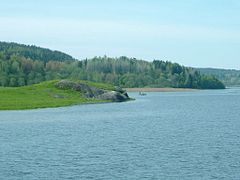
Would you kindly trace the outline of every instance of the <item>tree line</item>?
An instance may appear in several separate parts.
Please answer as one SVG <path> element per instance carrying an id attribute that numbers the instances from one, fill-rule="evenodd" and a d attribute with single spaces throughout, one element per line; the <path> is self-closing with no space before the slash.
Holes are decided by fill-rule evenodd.
<path id="1" fill-rule="evenodd" d="M 45 48 L 41 48 L 33 45 L 27 45 L 15 43 L 1 42 L 0 43 L 0 52 L 2 52 L 6 57 L 8 59 L 13 55 L 17 55 L 22 56 L 26 58 L 29 58 L 34 60 L 38 60 L 46 62 L 50 61 L 62 61 L 73 60 L 75 59 L 71 56 L 67 54 L 63 53 L 59 51 L 53 51 L 49 49 Z"/>
<path id="2" fill-rule="evenodd" d="M 55 59 L 50 60 L 52 56 L 45 59 L 41 56 L 34 59 L 19 53 L 13 53 L 9 55 L 9 51 L 0 51 L 0 86 L 10 86 L 12 87 L 29 85 L 52 79 L 78 79 L 104 83 L 108 83 L 123 87 L 165 87 L 184 88 L 207 89 L 219 89 L 224 88 L 223 83 L 213 76 L 209 75 L 202 75 L 196 70 L 192 68 L 182 66 L 178 64 L 167 61 L 155 60 L 153 62 L 149 62 L 142 60 L 138 60 L 134 58 L 129 58 L 124 56 L 116 58 L 111 58 L 106 56 L 102 57 L 96 57 L 79 61 L 69 57 L 69 59 L 64 59 L 57 60 L 56 58 L 59 54 L 55 55 Z M 40 55 L 36 55 L 34 50 L 28 49 L 29 54 L 35 54 L 33 57 Z M 37 48 L 40 53 L 42 48 Z M 50 50 L 50 54 L 55 52 Z"/>
<path id="3" fill-rule="evenodd" d="M 202 74 L 211 75 L 216 77 L 227 86 L 240 86 L 240 70 L 228 69 L 222 69 L 206 68 L 199 68 L 196 70 L 199 70 Z"/>

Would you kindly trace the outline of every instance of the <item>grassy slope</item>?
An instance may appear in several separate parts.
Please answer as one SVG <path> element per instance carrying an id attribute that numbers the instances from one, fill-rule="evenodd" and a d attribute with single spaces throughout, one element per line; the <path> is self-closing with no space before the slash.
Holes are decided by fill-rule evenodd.
<path id="1" fill-rule="evenodd" d="M 66 106 L 85 103 L 91 103 L 104 102 L 99 100 L 88 99 L 78 92 L 70 90 L 61 90 L 56 88 L 54 84 L 58 81 L 57 80 L 49 81 L 34 85 L 21 87 L 10 88 L 0 88 L 0 110 L 9 110 L 32 109 L 38 108 L 55 107 Z M 94 83 L 85 81 L 84 83 L 100 88 L 104 89 L 113 90 L 114 88 L 113 86 L 109 85 Z"/>

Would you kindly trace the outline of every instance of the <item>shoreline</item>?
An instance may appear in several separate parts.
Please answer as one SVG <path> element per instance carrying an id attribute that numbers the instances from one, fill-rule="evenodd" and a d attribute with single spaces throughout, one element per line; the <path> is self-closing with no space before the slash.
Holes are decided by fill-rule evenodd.
<path id="1" fill-rule="evenodd" d="M 189 92 L 200 91 L 196 89 L 182 88 L 124 88 L 124 90 L 126 90 L 128 92 Z"/>
<path id="2" fill-rule="evenodd" d="M 112 85 L 105 84 L 93 83 L 86 81 L 73 81 L 53 80 L 51 81 L 47 81 L 37 84 L 27 86 L 17 87 L 8 87 L 0 88 L 0 95 L 1 93 L 0 102 L 0 111 L 11 110 L 25 110 L 32 109 L 53 108 L 84 104 L 108 103 L 111 102 L 123 102 L 131 99 L 120 91 L 116 91 Z M 83 90 L 73 89 L 77 87 L 86 88 Z M 91 93 L 91 97 L 87 97 L 87 93 Z M 68 86 L 69 83 L 72 86 Z"/>

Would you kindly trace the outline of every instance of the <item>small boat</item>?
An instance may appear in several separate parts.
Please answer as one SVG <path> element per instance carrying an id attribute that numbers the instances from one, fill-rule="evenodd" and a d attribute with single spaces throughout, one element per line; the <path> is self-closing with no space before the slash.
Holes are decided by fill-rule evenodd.
<path id="1" fill-rule="evenodd" d="M 143 92 L 139 92 L 139 95 L 142 96 L 146 96 L 147 94 Z"/>

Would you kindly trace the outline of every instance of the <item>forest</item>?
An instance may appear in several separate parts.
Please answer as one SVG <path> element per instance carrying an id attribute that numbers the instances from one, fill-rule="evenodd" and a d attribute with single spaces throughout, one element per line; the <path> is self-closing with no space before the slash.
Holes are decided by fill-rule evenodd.
<path id="1" fill-rule="evenodd" d="M 206 89 L 221 89 L 225 88 L 224 84 L 214 76 L 210 75 L 202 75 L 197 69 L 182 66 L 178 64 L 167 61 L 157 60 L 150 62 L 133 58 L 129 58 L 124 56 L 113 58 L 105 56 L 101 57 L 95 57 L 90 59 L 78 60 L 75 59 L 71 56 L 64 53 L 34 46 L 29 46 L 13 43 L 2 42 L 0 45 L 0 86 L 8 86 L 12 87 L 29 85 L 38 83 L 43 81 L 57 79 L 74 79 L 87 80 L 95 82 L 108 83 L 123 87 L 166 87 L 183 88 Z"/>
<path id="2" fill-rule="evenodd" d="M 198 70 L 203 74 L 210 75 L 214 76 L 220 80 L 225 84 L 223 85 L 230 86 L 240 86 L 240 70 L 228 69 L 223 69 L 207 68 L 200 68 L 196 69 Z"/>
<path id="3" fill-rule="evenodd" d="M 53 61 L 61 61 L 74 60 L 73 57 L 67 54 L 63 53 L 59 51 L 53 51 L 49 49 L 45 48 L 41 48 L 33 45 L 27 45 L 15 43 L 1 42 L 0 43 L 0 52 L 4 55 L 6 59 L 8 59 L 13 55 L 21 56 L 27 58 L 35 60 L 39 60 L 44 62 Z"/>

